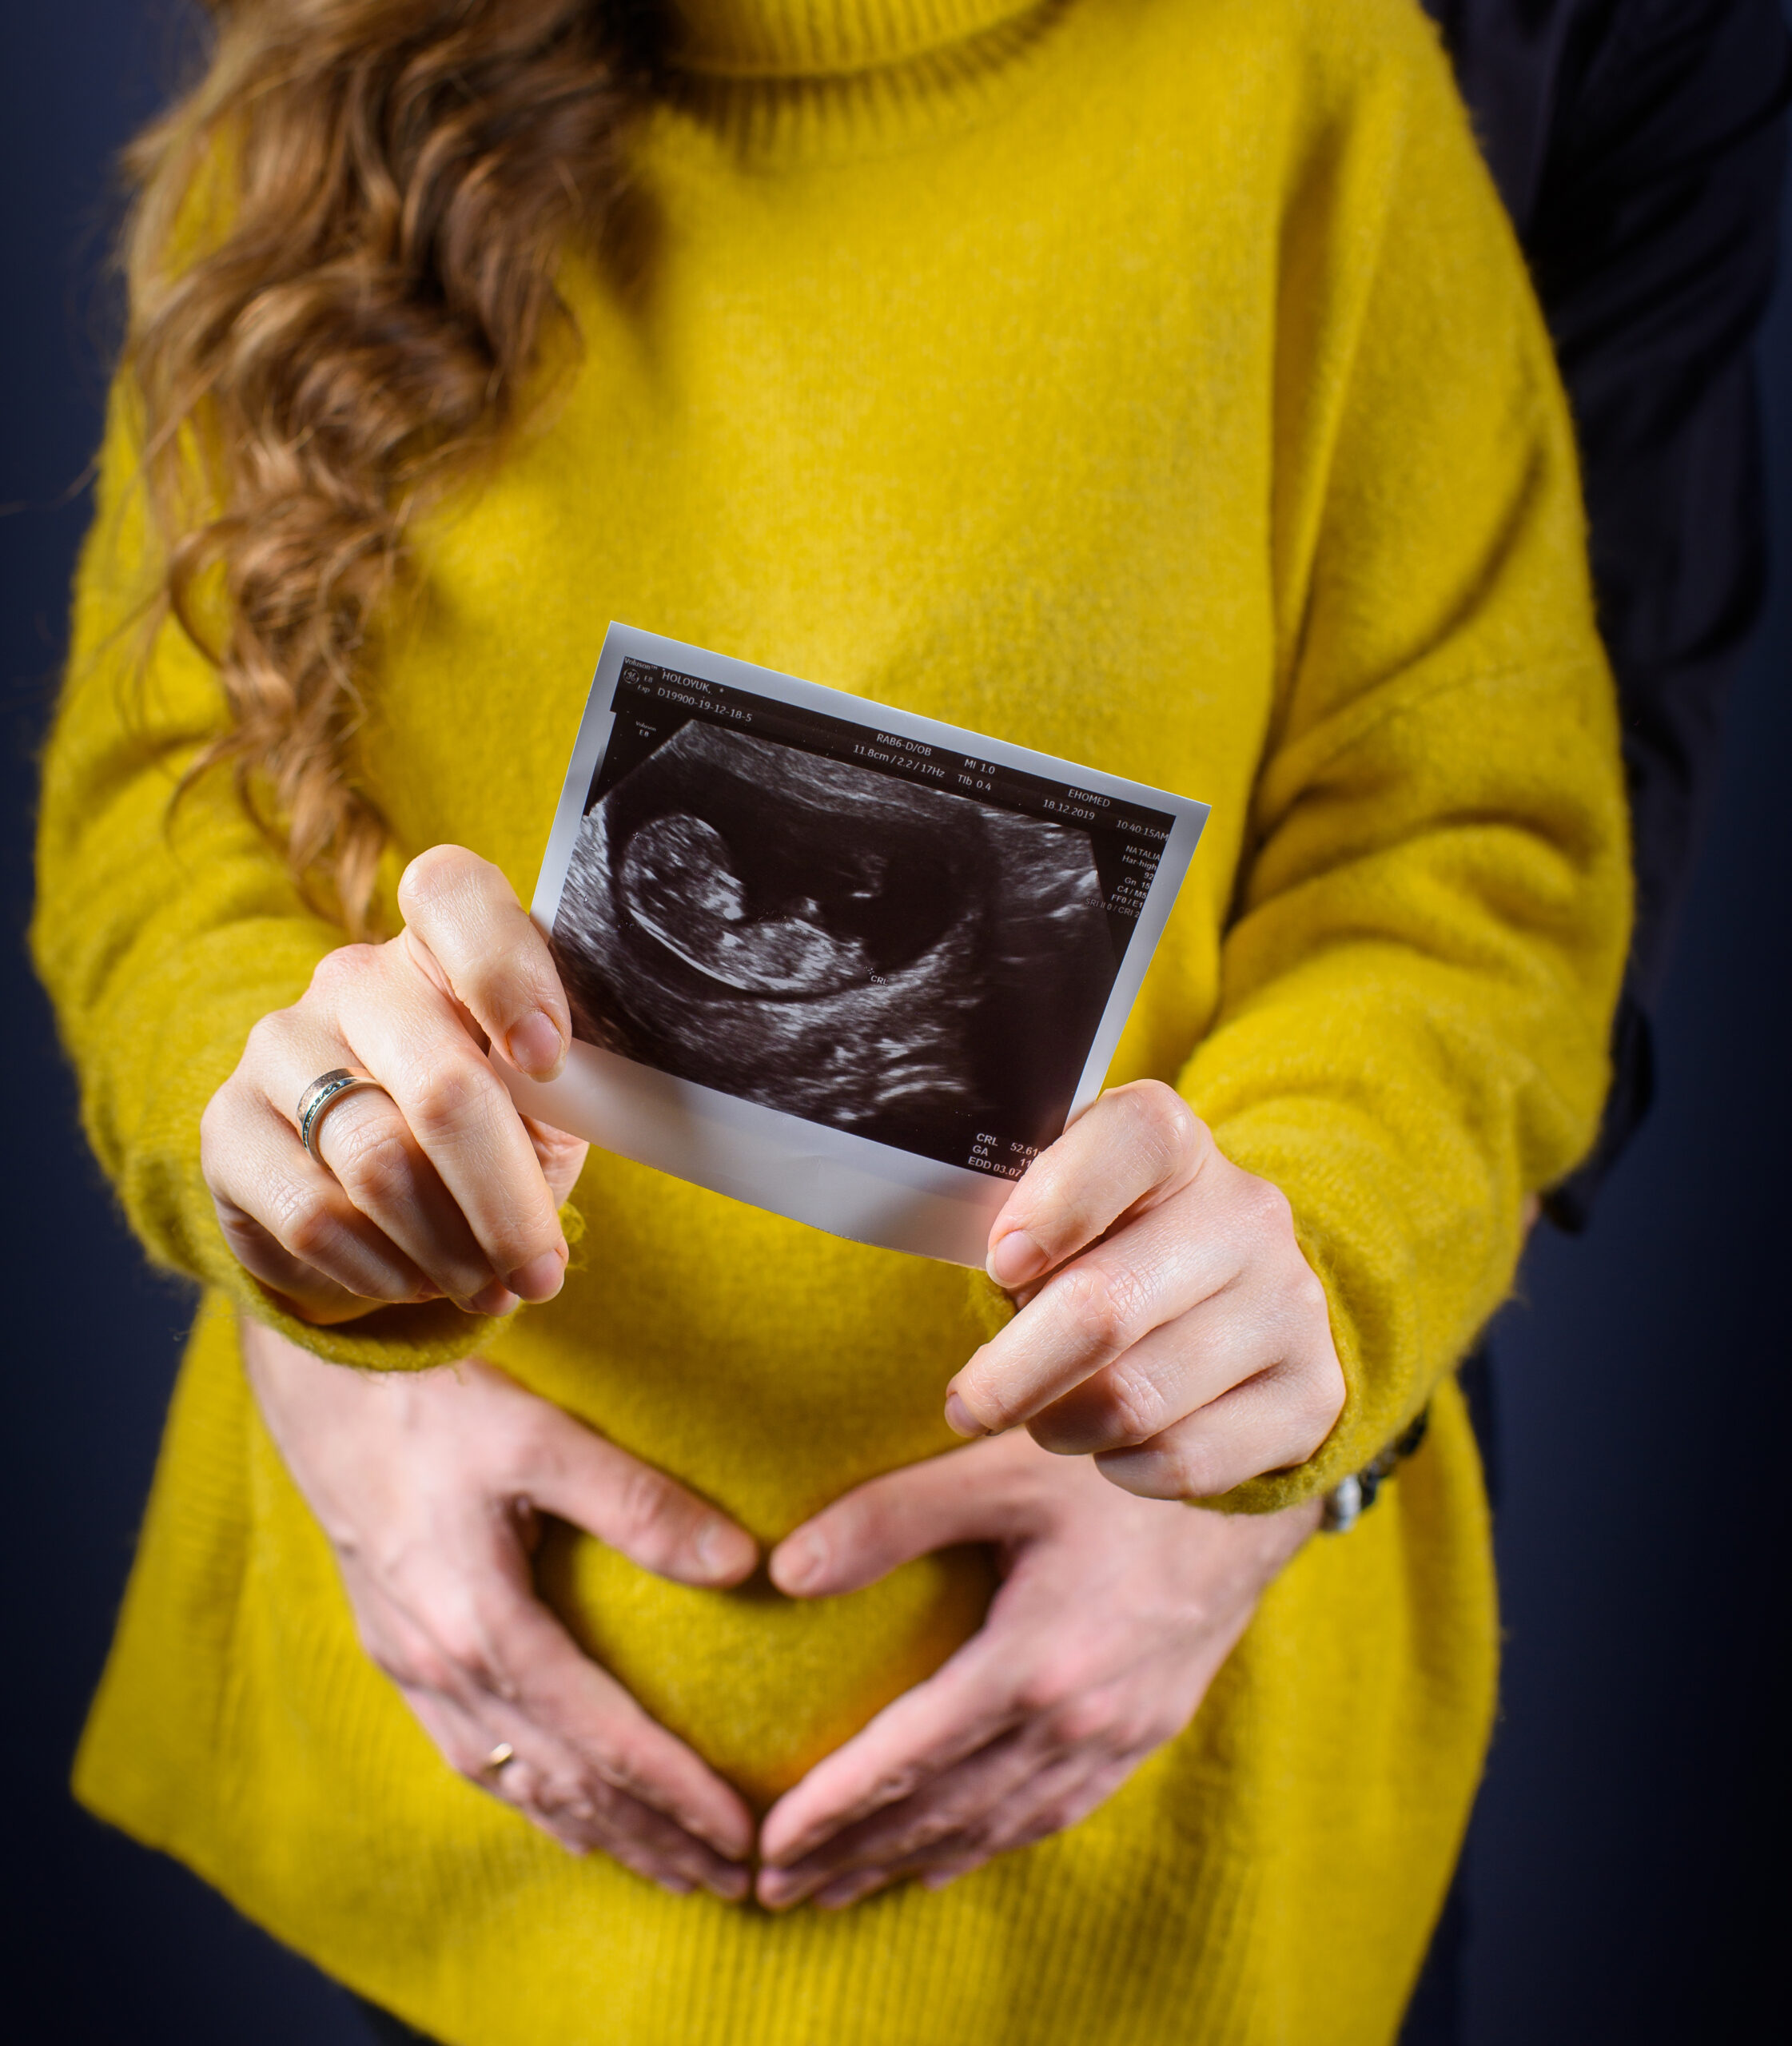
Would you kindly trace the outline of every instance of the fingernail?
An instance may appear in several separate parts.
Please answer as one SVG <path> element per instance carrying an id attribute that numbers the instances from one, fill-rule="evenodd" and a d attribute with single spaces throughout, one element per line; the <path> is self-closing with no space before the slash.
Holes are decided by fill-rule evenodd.
<path id="1" fill-rule="evenodd" d="M 974 1418 L 956 1391 L 949 1393 L 945 1403 L 944 1417 L 948 1426 L 961 1436 L 969 1439 L 979 1439 L 989 1434 L 990 1431 Z"/>
<path id="2" fill-rule="evenodd" d="M 987 1267 L 990 1276 L 1000 1285 L 1010 1289 L 1025 1284 L 1046 1268 L 1047 1255 L 1030 1236 L 1022 1230 L 1015 1230 L 1003 1236 L 990 1252 Z"/>
<path id="3" fill-rule="evenodd" d="M 695 1885 L 689 1879 L 678 1876 L 663 1876 L 654 1878 L 661 1888 L 673 1897 L 682 1897 L 689 1895 Z"/>
<path id="4" fill-rule="evenodd" d="M 746 1869 L 729 1869 L 722 1873 L 707 1875 L 703 1880 L 704 1885 L 711 1893 L 724 1901 L 739 1902 L 745 1897 L 750 1886 L 751 1878 Z"/>
<path id="5" fill-rule="evenodd" d="M 506 1053 L 510 1062 L 520 1071 L 540 1081 L 556 1077 L 563 1063 L 567 1048 L 559 1029 L 544 1012 L 536 1011 L 526 1017 L 508 1033 Z"/>
<path id="6" fill-rule="evenodd" d="M 509 1291 L 527 1301 L 540 1302 L 551 1299 L 559 1292 L 564 1280 L 566 1267 L 557 1253 L 550 1251 L 538 1256 L 509 1274 L 506 1284 Z"/>
<path id="7" fill-rule="evenodd" d="M 779 1553 L 776 1579 L 779 1588 L 787 1592 L 799 1592 L 818 1578 L 827 1561 L 826 1545 L 817 1534 L 806 1534 L 786 1544 Z"/>
<path id="8" fill-rule="evenodd" d="M 512 1313 L 520 1302 L 502 1281 L 495 1279 L 477 1293 L 457 1304 L 465 1312 L 485 1316 L 500 1317 Z"/>
<path id="9" fill-rule="evenodd" d="M 961 1870 L 934 1870 L 922 1875 L 920 1879 L 921 1887 L 930 1892 L 938 1892 L 958 1880 L 964 1872 Z"/>

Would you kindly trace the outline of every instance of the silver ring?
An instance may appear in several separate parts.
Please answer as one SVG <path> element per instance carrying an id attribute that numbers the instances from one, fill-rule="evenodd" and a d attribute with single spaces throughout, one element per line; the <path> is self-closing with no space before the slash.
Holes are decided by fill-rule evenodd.
<path id="1" fill-rule="evenodd" d="M 321 1117 L 327 1108 L 342 1096 L 360 1089 L 372 1088 L 388 1092 L 382 1084 L 368 1073 L 350 1069 L 334 1069 L 313 1081 L 301 1096 L 296 1112 L 298 1135 L 305 1150 L 320 1164 L 324 1164 L 314 1140 Z"/>

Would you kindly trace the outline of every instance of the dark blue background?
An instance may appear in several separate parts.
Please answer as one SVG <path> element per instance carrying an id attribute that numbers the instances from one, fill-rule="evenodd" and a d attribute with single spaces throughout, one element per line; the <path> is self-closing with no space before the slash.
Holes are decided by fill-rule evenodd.
<path id="1" fill-rule="evenodd" d="M 1786 1527 L 1792 1355 L 1786 1309 L 1792 1095 L 1788 1018 L 1792 828 L 1785 795 L 1792 730 L 1792 293 L 1782 287 L 1763 347 L 1774 490 L 1776 602 L 1738 685 L 1722 790 L 1659 1033 L 1659 1105 L 1580 1243 L 1542 1232 L 1498 1331 L 1505 1498 L 1499 1536 L 1508 1638 L 1503 1715 L 1471 1856 L 1471 2046 L 1569 2046 L 1769 2036 L 1758 2012 L 1779 2004 L 1788 1883 Z M 66 1798 L 66 1770 L 126 1569 L 187 1307 L 179 1292 L 149 1279 L 82 1145 L 45 1004 L 23 961 L 35 750 L 56 682 L 72 557 L 87 515 L 81 473 L 96 440 L 114 310 L 100 279 L 114 217 L 110 159 L 181 62 L 177 0 L 38 0 L 10 8 L 0 50 L 0 148 L 5 163 L 0 540 L 6 1057 L 7 1242 L 3 1534 L 8 1944 L 0 2022 L 11 2038 L 65 2046 L 364 2046 L 347 2000 L 177 1869 L 89 1821 Z"/>

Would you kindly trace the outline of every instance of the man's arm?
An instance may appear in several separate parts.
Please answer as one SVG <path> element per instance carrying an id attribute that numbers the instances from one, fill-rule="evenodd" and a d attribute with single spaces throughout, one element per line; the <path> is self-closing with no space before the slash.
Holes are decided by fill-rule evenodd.
<path id="1" fill-rule="evenodd" d="M 1766 599 L 1766 542 L 1752 340 L 1770 295 L 1777 251 L 1792 42 L 1778 0 L 1426 0 L 1443 27 L 1483 148 L 1525 247 L 1568 388 L 1579 442 L 1601 626 L 1620 690 L 1638 886 L 1637 925 L 1614 1040 L 1615 1081 L 1593 1156 L 1550 1197 L 1551 1217 L 1571 1231 L 1583 1227 L 1599 1184 L 1647 1111 L 1651 1085 L 1648 1013 L 1659 997 L 1716 770 L 1726 687 Z"/>

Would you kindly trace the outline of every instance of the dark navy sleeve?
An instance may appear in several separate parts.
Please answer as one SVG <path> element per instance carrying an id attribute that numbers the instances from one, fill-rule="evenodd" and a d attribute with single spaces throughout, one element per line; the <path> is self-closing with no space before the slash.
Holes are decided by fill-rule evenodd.
<path id="1" fill-rule="evenodd" d="M 1615 1082 L 1594 1156 L 1549 1199 L 1551 1217 L 1571 1231 L 1584 1226 L 1596 1187 L 1647 1110 L 1651 1081 L 1648 1013 L 1659 993 L 1715 769 L 1726 686 L 1766 599 L 1766 543 L 1752 340 L 1770 294 L 1777 253 L 1792 45 L 1779 0 L 1427 0 L 1443 29 L 1488 161 L 1516 225 L 1558 351 L 1579 440 L 1600 621 L 1621 695 L 1638 886 L 1637 929 L 1614 1042 Z"/>

